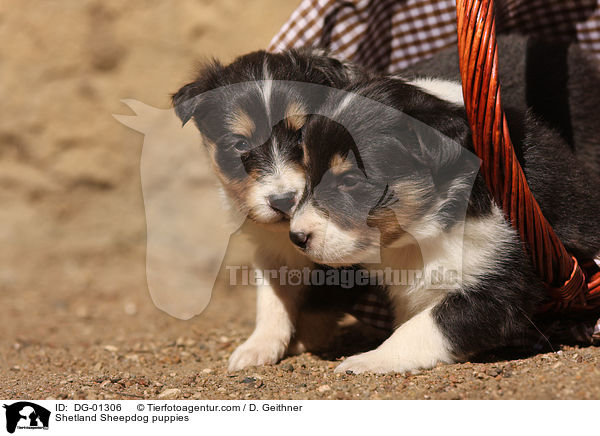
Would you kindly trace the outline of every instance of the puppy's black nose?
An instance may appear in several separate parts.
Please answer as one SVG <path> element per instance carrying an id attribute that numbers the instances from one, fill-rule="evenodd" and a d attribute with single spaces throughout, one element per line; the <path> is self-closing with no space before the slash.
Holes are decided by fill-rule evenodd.
<path id="1" fill-rule="evenodd" d="M 303 232 L 294 232 L 290 231 L 289 236 L 292 242 L 299 247 L 303 249 L 305 248 L 308 241 L 311 235 Z"/>
<path id="2" fill-rule="evenodd" d="M 295 204 L 295 192 L 291 191 L 283 194 L 278 194 L 272 195 L 267 198 L 268 203 L 271 208 L 284 214 L 288 215 Z"/>

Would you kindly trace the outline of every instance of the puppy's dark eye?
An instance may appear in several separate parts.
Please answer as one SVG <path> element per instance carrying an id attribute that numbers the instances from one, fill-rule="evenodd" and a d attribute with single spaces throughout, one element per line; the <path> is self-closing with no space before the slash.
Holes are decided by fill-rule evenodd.
<path id="1" fill-rule="evenodd" d="M 350 173 L 351 174 L 346 174 L 341 176 L 340 180 L 338 182 L 338 187 L 343 190 L 350 190 L 358 186 L 358 185 L 360 181 L 360 177 L 359 175 Z"/>
<path id="2" fill-rule="evenodd" d="M 244 139 L 240 139 L 233 146 L 235 150 L 241 153 L 247 152 L 249 151 L 251 147 L 248 141 Z"/>

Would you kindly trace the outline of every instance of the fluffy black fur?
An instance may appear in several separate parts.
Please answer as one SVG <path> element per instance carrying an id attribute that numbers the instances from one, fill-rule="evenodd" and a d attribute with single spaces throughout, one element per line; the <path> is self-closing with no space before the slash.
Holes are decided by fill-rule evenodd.
<path id="1" fill-rule="evenodd" d="M 317 84 L 339 88 L 346 86 L 354 79 L 366 73 L 361 68 L 353 64 L 342 62 L 328 55 L 325 51 L 317 49 L 306 49 L 296 50 L 292 49 L 281 53 L 271 53 L 261 50 L 238 57 L 230 64 L 225 66 L 219 61 L 214 59 L 201 67 L 195 80 L 185 85 L 172 96 L 172 102 L 178 116 L 184 124 L 194 116 L 198 123 L 211 114 L 202 109 L 211 109 L 211 105 L 221 104 L 226 106 L 228 102 L 203 101 L 202 94 L 221 87 L 239 83 L 259 81 L 269 79 L 283 81 L 293 81 Z"/>
<path id="2" fill-rule="evenodd" d="M 562 136 L 575 151 L 576 157 L 590 173 L 600 174 L 600 139 L 598 135 L 598 127 L 600 123 L 600 113 L 597 109 L 600 104 L 600 70 L 596 59 L 576 44 L 563 44 L 548 40 L 516 34 L 498 35 L 499 73 L 504 105 L 525 112 L 529 107 L 533 114 L 541 119 Z M 441 51 L 430 58 L 413 65 L 402 72 L 404 77 L 423 76 L 438 77 L 456 81 L 460 80 L 458 56 L 457 48 L 454 46 Z"/>

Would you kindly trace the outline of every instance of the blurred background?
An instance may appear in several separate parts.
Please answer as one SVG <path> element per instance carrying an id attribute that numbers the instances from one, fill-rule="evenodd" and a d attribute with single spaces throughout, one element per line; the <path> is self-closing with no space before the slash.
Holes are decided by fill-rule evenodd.
<path id="1" fill-rule="evenodd" d="M 158 108 L 169 108 L 169 96 L 193 76 L 195 63 L 212 55 L 226 61 L 240 54 L 265 47 L 296 6 L 299 0 L 184 0 L 175 2 L 164 0 L 86 0 L 10 1 L 0 3 L 0 189 L 0 322 L 4 345 L 49 335 L 61 342 L 77 342 L 86 331 L 108 327 L 128 331 L 127 316 L 145 310 L 148 315 L 169 318 L 154 308 L 146 289 L 145 264 L 146 227 L 139 168 L 143 136 L 116 121 L 111 114 L 133 114 L 120 100 L 128 97 Z M 72 319 L 85 320 L 73 328 Z M 213 184 L 211 174 L 204 179 Z"/>

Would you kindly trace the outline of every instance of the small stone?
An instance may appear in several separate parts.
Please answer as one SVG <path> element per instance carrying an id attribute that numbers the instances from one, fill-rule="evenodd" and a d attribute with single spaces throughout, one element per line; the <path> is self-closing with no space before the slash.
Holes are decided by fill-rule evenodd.
<path id="1" fill-rule="evenodd" d="M 101 371 L 103 364 L 102 366 L 102 362 L 98 362 L 93 366 L 93 370 L 97 372 Z"/>
<path id="2" fill-rule="evenodd" d="M 157 398 L 160 399 L 175 399 L 181 394 L 181 390 L 176 388 L 168 388 L 170 389 L 166 389 L 159 394 Z"/>
<path id="3" fill-rule="evenodd" d="M 352 375 L 354 374 L 352 370 L 346 370 L 346 374 L 348 375 Z"/>
<path id="4" fill-rule="evenodd" d="M 317 389 L 318 392 L 323 393 L 331 390 L 331 387 L 329 385 L 325 384 L 320 386 Z"/>
<path id="5" fill-rule="evenodd" d="M 497 368 L 492 368 L 487 371 L 487 374 L 492 377 L 496 377 L 502 373 L 502 370 Z"/>
<path id="6" fill-rule="evenodd" d="M 283 369 L 288 372 L 293 372 L 294 370 L 294 366 L 292 364 L 288 364 L 283 366 Z"/>
<path id="7" fill-rule="evenodd" d="M 210 368 L 206 368 L 202 370 L 202 373 L 207 374 L 209 374 L 213 372 L 214 371 Z"/>
<path id="8" fill-rule="evenodd" d="M 114 353 L 118 351 L 118 348 L 116 346 L 112 345 L 105 345 L 104 348 L 104 350 Z"/>
<path id="9" fill-rule="evenodd" d="M 257 380 L 253 377 L 246 377 L 239 383 L 249 384 L 253 383 Z"/>

